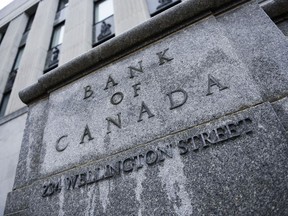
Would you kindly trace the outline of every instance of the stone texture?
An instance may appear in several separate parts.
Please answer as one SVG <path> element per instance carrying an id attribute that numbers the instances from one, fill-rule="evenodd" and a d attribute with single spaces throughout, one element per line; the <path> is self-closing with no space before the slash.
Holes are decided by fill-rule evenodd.
<path id="1" fill-rule="evenodd" d="M 287 189 L 287 140 L 285 136 L 285 131 L 270 104 L 263 104 L 216 120 L 164 138 L 140 147 L 117 154 L 93 164 L 83 166 L 35 183 L 31 202 L 29 207 L 30 215 L 45 216 L 47 211 L 51 215 L 167 215 L 286 215 L 288 211 L 286 203 Z M 96 167 L 104 166 L 152 150 L 156 151 L 158 147 L 163 148 L 168 145 L 174 145 L 172 158 L 165 156 L 165 160 L 159 162 L 160 156 L 154 165 L 145 165 L 137 170 L 135 165 L 133 172 L 128 172 L 88 185 L 79 188 L 79 179 L 77 180 L 75 189 L 66 190 L 64 182 L 61 192 L 48 197 L 42 198 L 43 186 L 61 179 L 63 183 L 66 178 L 78 174 L 84 173 L 88 170 L 94 171 Z M 212 144 L 205 148 L 201 147 L 197 151 L 193 151 L 192 144 L 188 144 L 189 151 L 185 154 L 180 155 L 181 150 L 176 147 L 179 141 L 193 136 L 245 118 L 250 118 L 249 127 L 252 131 L 216 144 Z"/>
<path id="2" fill-rule="evenodd" d="M 287 134 L 284 121 L 287 92 L 287 40 L 262 10 L 253 2 L 237 5 L 240 1 L 233 5 L 233 11 L 222 6 L 232 1 L 186 1 L 126 33 L 104 44 L 40 78 L 36 84 L 20 93 L 23 101 L 31 104 L 21 151 L 14 188 L 7 203 L 6 215 L 26 210 L 25 214 L 38 216 L 45 215 L 230 215 L 288 215 L 288 209 L 286 204 L 288 167 L 287 158 Z M 123 95 L 123 101 L 111 105 L 111 98 L 114 94 Z M 183 100 L 183 89 L 187 95 L 186 104 L 180 104 Z M 108 128 L 107 117 L 115 123 Z M 171 103 L 171 98 L 179 105 L 174 108 Z M 145 112 L 140 119 L 141 105 Z M 118 121 L 116 116 L 121 116 L 121 128 Z M 106 87 L 110 75 L 110 84 Z M 58 143 L 60 150 L 55 148 Z M 269 101 L 275 101 L 272 106 Z"/>
<path id="3" fill-rule="evenodd" d="M 238 8 L 238 10 L 230 11 L 216 18 L 222 24 L 226 33 L 226 37 L 231 41 L 239 57 L 249 68 L 252 77 L 259 86 L 263 99 L 267 99 L 270 100 L 280 98 L 286 96 L 288 91 L 287 86 L 288 78 L 287 73 L 288 57 L 287 59 L 288 51 L 288 43 L 287 39 L 283 34 L 271 20 L 257 4 L 251 3 L 247 3 L 247 4 Z M 248 31 L 247 26 L 251 26 L 250 27 Z"/>
<path id="4" fill-rule="evenodd" d="M 286 97 L 282 99 L 272 103 L 274 109 L 282 123 L 285 129 L 288 131 L 288 98 Z"/>
<path id="5" fill-rule="evenodd" d="M 28 209 L 29 205 L 30 195 L 30 189 L 28 188 L 23 188 L 9 193 L 7 197 L 7 200 L 4 214 L 10 214 L 15 213 Z M 21 213 L 20 214 L 21 216 Z"/>
<path id="6" fill-rule="evenodd" d="M 250 78 L 248 69 L 239 59 L 229 41 L 224 36 L 215 19 L 212 16 L 204 20 L 162 40 L 109 65 L 104 67 L 93 73 L 51 93 L 49 97 L 49 112 L 43 139 L 44 149 L 41 158 L 45 158 L 41 168 L 41 173 L 46 175 L 56 171 L 66 169 L 74 165 L 115 153 L 152 140 L 158 137 L 181 130 L 261 102 L 260 92 Z M 170 101 L 167 94 L 178 89 L 186 90 L 188 97 L 187 101 L 182 107 L 170 110 Z M 211 87 L 211 95 L 207 96 L 208 90 L 208 75 L 214 76 L 224 86 L 229 87 L 221 92 L 217 86 Z M 108 124 L 105 118 L 109 117 L 118 120 L 117 113 L 121 113 L 121 130 L 111 123 L 110 127 L 111 133 L 108 134 Z M 55 145 L 59 138 L 68 135 L 62 142 L 70 144 L 64 152 L 56 152 Z M 154 117 L 148 118 L 147 112 L 143 114 L 143 121 L 138 123 L 142 101 L 147 105 Z M 111 105 L 111 96 L 117 92 L 123 92 L 124 100 L 118 105 Z M 174 59 L 159 66 L 159 59 L 156 53 L 169 49 L 165 54 L 166 58 Z M 138 61 L 142 61 L 143 73 L 135 72 L 135 76 L 131 80 L 129 66 L 140 68 Z M 80 144 L 86 125 L 90 128 L 91 135 L 94 139 L 88 142 L 88 138 L 84 138 L 84 144 Z M 84 100 L 84 88 L 89 85 L 94 92 L 93 96 Z M 118 84 L 105 90 L 109 74 Z M 173 94 L 173 99 L 179 104 L 183 99 L 183 93 Z M 134 97 L 133 85 L 141 83 L 138 97 Z"/>
<path id="7" fill-rule="evenodd" d="M 47 100 L 42 100 L 37 103 L 29 106 L 29 111 L 24 132 L 17 168 L 16 176 L 14 184 L 14 190 L 21 187 L 26 186 L 32 182 L 38 176 L 39 170 L 39 165 L 41 162 L 40 153 L 42 149 L 42 144 L 43 130 L 45 126 L 46 120 L 47 104 Z"/>

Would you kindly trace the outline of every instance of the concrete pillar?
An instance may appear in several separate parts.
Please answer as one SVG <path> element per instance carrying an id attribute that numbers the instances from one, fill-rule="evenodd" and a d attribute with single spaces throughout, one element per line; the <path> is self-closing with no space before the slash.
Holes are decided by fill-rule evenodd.
<path id="1" fill-rule="evenodd" d="M 0 99 L 1 101 L 3 95 L 7 80 L 14 63 L 23 32 L 24 32 L 25 28 L 28 18 L 25 14 L 21 14 L 21 15 L 17 17 L 13 20 L 10 22 L 5 35 L 0 46 Z M 6 108 L 6 112 L 7 114 L 7 110 Z"/>
<path id="2" fill-rule="evenodd" d="M 61 65 L 76 57 L 92 48 L 92 34 L 93 12 L 93 0 L 69 0 L 69 4 L 67 9 L 65 25 L 65 31 L 62 45 L 60 55 L 59 65 Z"/>
<path id="3" fill-rule="evenodd" d="M 36 82 L 39 77 L 43 74 L 44 67 L 46 59 L 47 51 L 49 47 L 53 26 L 58 4 L 58 0 L 44 0 L 40 1 L 38 6 L 32 26 L 30 31 L 28 37 L 23 55 L 20 63 L 19 68 L 12 91 L 10 99 L 7 108 L 8 113 L 15 111 L 25 106 L 20 100 L 18 96 L 18 92 L 28 86 Z"/>
<path id="4" fill-rule="evenodd" d="M 114 12 L 115 32 L 116 36 L 134 27 L 139 24 L 140 24 L 150 18 L 150 17 L 147 6 L 146 0 L 136 0 L 138 1 L 132 0 L 114 0 Z"/>

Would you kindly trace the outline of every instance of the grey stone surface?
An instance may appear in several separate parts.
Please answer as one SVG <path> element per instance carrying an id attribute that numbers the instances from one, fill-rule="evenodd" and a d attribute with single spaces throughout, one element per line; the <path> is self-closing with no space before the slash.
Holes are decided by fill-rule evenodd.
<path id="1" fill-rule="evenodd" d="M 14 186 L 15 189 L 25 186 L 31 183 L 38 176 L 39 170 L 39 164 L 41 163 L 40 152 L 42 148 L 42 143 L 43 131 L 45 126 L 46 120 L 47 104 L 47 100 L 41 100 L 36 103 L 29 106 L 29 111 L 24 132 L 19 158 Z"/>
<path id="2" fill-rule="evenodd" d="M 287 142 L 284 129 L 270 104 L 263 104 L 216 120 L 155 141 L 146 145 L 108 157 L 96 163 L 76 168 L 55 176 L 36 182 L 33 188 L 33 193 L 29 207 L 30 215 L 55 215 L 288 215 L 288 208 L 286 203 L 288 170 L 287 155 Z M 96 168 L 117 164 L 117 161 L 123 161 L 128 158 L 143 154 L 145 155 L 148 151 L 167 148 L 167 146 L 171 146 L 172 157 L 159 154 L 155 164 L 146 165 L 155 159 L 153 156 L 142 159 L 143 168 L 139 168 L 139 164 L 134 161 L 133 172 L 122 172 L 118 175 L 106 178 L 90 184 L 85 184 L 85 178 L 77 178 L 74 189 L 67 189 L 66 179 L 90 171 L 95 172 Z M 222 142 L 211 144 L 204 148 L 202 144 L 195 142 L 199 149 L 195 151 L 191 142 L 186 145 L 188 152 L 180 155 L 184 152 L 182 148 L 178 148 L 179 142 L 206 132 L 211 134 L 214 129 L 239 122 L 233 136 L 225 135 L 221 137 Z M 60 191 L 55 191 L 53 195 L 42 198 L 45 185 L 60 181 Z M 244 119 L 251 119 L 247 122 L 247 127 L 240 123 Z M 125 163 L 125 169 L 130 166 Z"/>
<path id="3" fill-rule="evenodd" d="M 9 193 L 7 197 L 6 205 L 4 213 L 4 215 L 10 214 L 18 212 L 25 210 L 29 208 L 30 192 L 31 192 L 30 188 L 21 188 L 23 189 L 18 189 L 14 191 Z"/>
<path id="4" fill-rule="evenodd" d="M 19 161 L 14 189 L 8 198 L 6 214 L 24 213 L 32 216 L 51 215 L 223 215 L 288 215 L 286 200 L 288 193 L 287 133 L 285 129 L 286 99 L 278 100 L 287 96 L 287 83 L 288 47 L 286 38 L 254 1 L 241 5 L 233 4 L 233 11 L 226 8 L 231 6 L 232 1 L 192 1 L 186 1 L 128 32 L 98 47 L 40 78 L 37 83 L 20 94 L 23 101 L 29 104 L 29 113 Z M 271 105 L 268 100 L 276 101 Z"/>
<path id="5" fill-rule="evenodd" d="M 288 57 L 288 40 L 271 20 L 257 4 L 251 3 L 246 3 L 248 4 L 239 7 L 238 10 L 230 11 L 216 18 L 221 23 L 226 32 L 226 36 L 235 48 L 236 51 L 239 57 L 249 68 L 251 75 L 259 86 L 263 99 L 268 100 L 280 98 L 286 96 L 288 91 L 287 85 L 288 79 L 287 73 Z M 249 30 L 246 26 L 250 26 Z"/>
<path id="6" fill-rule="evenodd" d="M 272 103 L 274 109 L 282 123 L 285 129 L 288 131 L 288 98 L 286 97 L 278 101 Z"/>
<path id="7" fill-rule="evenodd" d="M 262 101 L 258 88 L 251 80 L 248 69 L 239 59 L 229 41 L 223 34 L 214 17 L 210 17 L 151 45 L 122 59 L 104 67 L 93 73 L 50 93 L 49 100 L 49 111 L 43 139 L 44 150 L 41 158 L 45 159 L 41 167 L 41 173 L 45 175 L 85 162 L 115 153 L 152 140 L 158 137 L 184 129 L 258 103 Z M 167 94 L 178 89 L 186 90 L 188 96 L 187 101 L 183 106 L 171 110 L 171 103 Z M 219 81 L 226 89 L 219 91 L 222 87 L 211 86 L 211 95 L 208 95 L 208 81 L 210 75 Z M 118 92 L 122 92 L 124 96 L 123 101 L 117 105 L 110 104 L 111 97 Z M 118 119 L 118 114 L 121 113 L 121 129 L 110 123 L 110 129 L 106 118 Z M 151 110 L 151 116 L 144 112 L 141 123 L 139 119 L 142 101 Z M 59 143 L 65 146 L 68 142 L 68 146 L 63 152 L 57 152 L 55 147 L 56 143 L 62 136 L 67 136 Z M 160 65 L 157 53 L 166 51 L 164 57 L 172 60 Z M 184 100 L 183 93 L 175 93 L 172 97 L 176 104 Z M 130 78 L 130 66 L 139 68 L 140 60 L 142 65 L 143 72 L 132 71 L 134 78 Z M 84 99 L 86 86 L 90 86 L 94 93 L 91 97 Z M 109 75 L 119 84 L 113 86 L 109 83 L 109 88 L 105 90 Z M 141 83 L 138 97 L 134 97 L 133 85 Z M 88 136 L 82 139 L 87 124 L 91 133 L 90 142 Z"/>

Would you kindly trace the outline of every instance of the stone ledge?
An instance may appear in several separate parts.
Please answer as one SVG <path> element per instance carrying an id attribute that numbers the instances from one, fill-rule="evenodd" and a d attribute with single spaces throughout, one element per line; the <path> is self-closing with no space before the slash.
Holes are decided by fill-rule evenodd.
<path id="1" fill-rule="evenodd" d="M 24 107 L 20 109 L 7 115 L 0 118 L 0 126 L 8 122 L 9 121 L 14 119 L 22 115 L 28 111 L 28 108 L 26 107 Z"/>
<path id="2" fill-rule="evenodd" d="M 226 11 L 222 8 L 226 9 L 242 3 L 247 2 L 247 0 L 217 0 L 219 1 L 188 0 L 154 17 L 129 31 L 118 36 L 78 57 L 48 73 L 39 78 L 38 82 L 27 88 L 19 92 L 20 99 L 27 104 L 40 97 L 44 96 L 55 88 L 59 88 L 64 83 L 70 82 L 91 72 L 100 67 L 124 56 L 138 49 L 163 37 L 180 28 L 197 21 L 201 15 L 213 12 L 217 13 Z"/>

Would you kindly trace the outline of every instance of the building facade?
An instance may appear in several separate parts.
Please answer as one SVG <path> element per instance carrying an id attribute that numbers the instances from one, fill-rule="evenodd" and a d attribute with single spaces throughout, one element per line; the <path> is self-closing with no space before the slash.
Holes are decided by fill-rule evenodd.
<path id="1" fill-rule="evenodd" d="M 0 214 L 4 213 L 4 209 L 7 195 L 13 188 L 17 163 L 27 115 L 27 106 L 19 99 L 18 92 L 37 82 L 42 75 L 48 73 L 61 66 L 69 65 L 69 61 L 73 60 L 93 49 L 100 48 L 103 43 L 107 43 L 114 38 L 132 29 L 163 12 L 186 2 L 178 0 L 163 1 L 153 0 L 105 0 L 101 1 L 85 0 L 15 0 L 10 4 L 0 11 L 0 130 L 0 141 L 1 145 L 0 158 L 0 166 L 2 171 L 0 175 Z M 288 2 L 283 0 L 265 0 L 258 3 L 284 35 L 288 36 Z"/>

